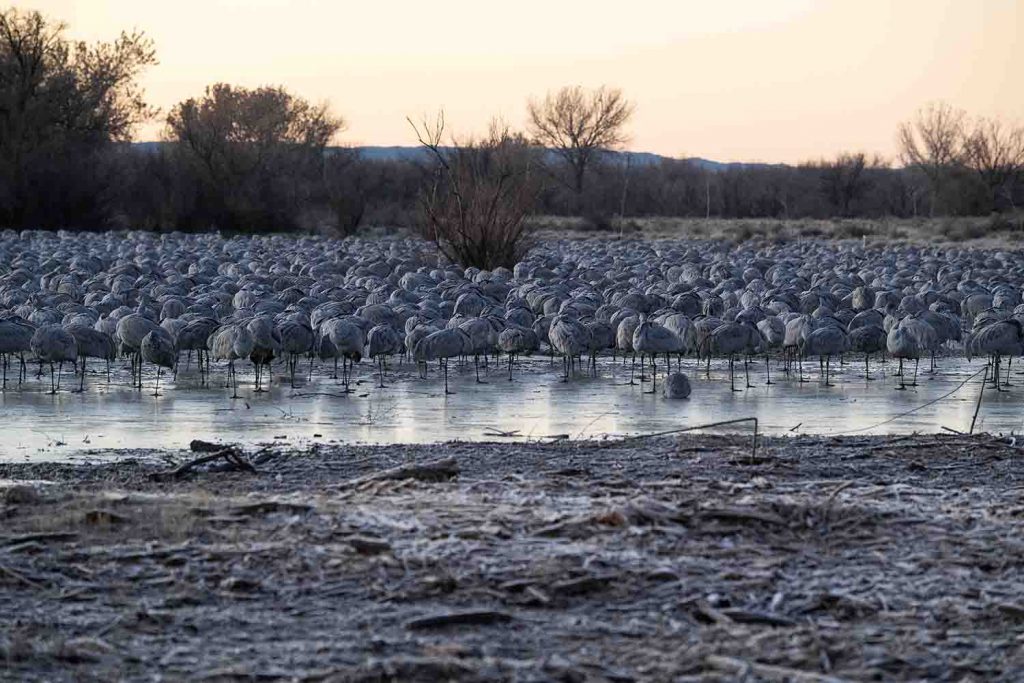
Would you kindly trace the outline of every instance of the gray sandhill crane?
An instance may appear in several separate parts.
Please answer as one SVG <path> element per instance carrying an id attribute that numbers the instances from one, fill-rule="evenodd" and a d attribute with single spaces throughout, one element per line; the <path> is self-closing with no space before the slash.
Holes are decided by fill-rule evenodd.
<path id="1" fill-rule="evenodd" d="M 774 315 L 768 315 L 756 323 L 756 327 L 762 339 L 761 345 L 765 353 L 766 375 L 766 384 L 771 385 L 769 358 L 770 354 L 773 349 L 781 349 L 785 338 L 785 325 L 780 318 Z"/>
<path id="2" fill-rule="evenodd" d="M 466 355 L 472 355 L 474 359 L 475 374 L 477 383 L 482 383 L 479 374 L 479 361 L 481 356 L 485 357 L 496 348 L 497 332 L 487 319 L 479 317 L 472 317 L 459 324 L 458 328 L 465 332 L 470 341 L 470 346 L 466 351 Z"/>
<path id="3" fill-rule="evenodd" d="M 295 377 L 300 357 L 311 353 L 314 339 L 312 329 L 307 322 L 289 319 L 283 321 L 277 325 L 277 330 L 280 341 L 281 351 L 285 354 L 286 364 L 290 377 L 290 387 L 295 389 Z"/>
<path id="4" fill-rule="evenodd" d="M 384 388 L 385 356 L 401 353 L 403 348 L 401 336 L 390 324 L 382 323 L 371 328 L 366 337 L 366 356 L 377 362 L 379 370 L 379 387 Z"/>
<path id="5" fill-rule="evenodd" d="M 119 319 L 116 328 L 116 340 L 120 343 L 122 352 L 130 357 L 132 372 L 132 386 L 141 389 L 142 384 L 141 373 L 141 363 L 140 348 L 142 339 L 149 333 L 157 329 L 163 329 L 156 322 L 138 313 L 131 313 Z"/>
<path id="6" fill-rule="evenodd" d="M 404 343 L 406 351 L 411 359 L 414 355 L 414 350 L 418 342 L 427 336 L 439 330 L 439 328 L 430 324 L 420 322 L 411 327 L 407 327 Z M 425 379 L 427 367 L 426 363 L 417 361 L 417 364 L 421 379 Z"/>
<path id="7" fill-rule="evenodd" d="M 724 322 L 721 318 L 701 315 L 693 319 L 696 341 L 696 347 L 698 362 L 698 369 L 701 359 L 706 360 L 706 377 L 710 378 L 710 373 L 711 353 L 703 353 L 709 350 L 709 339 L 712 333 Z"/>
<path id="8" fill-rule="evenodd" d="M 416 361 L 426 363 L 437 359 L 443 371 L 444 377 L 445 395 L 450 394 L 448 380 L 448 363 L 451 358 L 456 358 L 464 354 L 471 345 L 468 335 L 459 328 L 447 328 L 433 333 L 420 340 L 414 348 L 413 356 Z"/>
<path id="9" fill-rule="evenodd" d="M 88 358 L 98 358 L 106 361 L 108 384 L 110 376 L 110 363 L 116 356 L 116 343 L 108 334 L 82 324 L 72 324 L 64 328 L 75 338 L 77 349 L 77 356 L 81 363 L 79 392 L 84 392 L 84 386 L 86 370 L 86 362 Z"/>
<path id="10" fill-rule="evenodd" d="M 186 369 L 190 363 L 192 351 L 196 352 L 200 371 L 201 385 L 205 386 L 209 375 L 209 366 L 208 341 L 210 337 L 221 326 L 215 318 L 203 316 L 189 321 L 185 327 L 180 330 L 175 338 L 176 345 L 179 351 L 187 351 Z"/>
<path id="11" fill-rule="evenodd" d="M 159 396 L 159 382 L 164 368 L 173 369 L 177 355 L 173 340 L 169 334 L 162 327 L 159 331 L 153 330 L 144 337 L 140 345 L 140 354 L 141 360 L 157 365 L 157 373 L 153 397 Z"/>
<path id="12" fill-rule="evenodd" d="M 337 368 L 337 361 L 340 356 L 325 329 L 329 320 L 325 320 L 319 329 L 314 329 L 314 347 L 309 367 L 309 381 L 312 381 L 313 375 L 314 358 L 324 361 L 333 361 L 334 367 L 332 374 L 330 376 L 331 379 L 338 379 Z"/>
<path id="13" fill-rule="evenodd" d="M 568 381 L 570 372 L 575 369 L 575 359 L 590 349 L 590 332 L 583 324 L 576 320 L 563 315 L 557 315 L 552 322 L 548 335 L 553 350 L 563 356 L 563 381 Z"/>
<path id="14" fill-rule="evenodd" d="M 242 359 L 248 359 L 252 353 L 255 346 L 255 341 L 252 334 L 245 325 L 236 323 L 223 326 L 209 336 L 208 343 L 208 348 L 214 360 L 228 360 L 229 379 L 234 392 L 231 398 L 235 399 L 240 398 L 237 393 L 237 381 L 234 361 Z"/>
<path id="15" fill-rule="evenodd" d="M 337 358 L 342 358 L 343 381 L 345 393 L 350 393 L 350 383 L 353 369 L 355 364 L 361 361 L 366 344 L 366 339 L 363 329 L 349 319 L 341 318 L 335 318 L 324 322 L 321 328 L 321 333 L 326 335 L 329 346 L 333 346 L 335 362 L 335 380 L 337 376 Z"/>
<path id="16" fill-rule="evenodd" d="M 811 356 L 819 356 L 820 375 L 824 378 L 824 387 L 833 386 L 830 382 L 830 360 L 833 355 L 841 355 L 849 349 L 849 341 L 843 328 L 832 325 L 823 325 L 813 330 L 805 338 L 800 347 L 800 353 L 802 357 Z"/>
<path id="17" fill-rule="evenodd" d="M 884 351 L 886 347 L 887 335 L 880 325 L 869 325 L 852 328 L 849 333 L 849 347 L 852 352 L 864 353 L 865 367 L 865 379 L 870 381 L 869 360 L 871 354 Z"/>
<path id="18" fill-rule="evenodd" d="M 800 349 L 806 338 L 815 327 L 815 320 L 807 315 L 801 315 L 786 322 L 783 346 L 784 353 L 787 357 L 787 375 L 794 356 L 798 359 L 799 371 L 799 383 L 805 382 L 802 370 L 802 362 L 803 358 Z"/>
<path id="19" fill-rule="evenodd" d="M 1024 355 L 1024 325 L 1014 317 L 1009 319 L 984 326 L 973 334 L 968 344 L 968 353 L 972 355 L 985 355 L 991 358 L 992 365 L 994 372 L 994 384 L 998 390 L 1003 391 L 1003 385 L 999 384 L 1000 365 L 1002 356 L 1010 357 Z"/>
<path id="20" fill-rule="evenodd" d="M 903 325 L 897 324 L 890 328 L 886 341 L 886 347 L 890 355 L 899 359 L 899 369 L 900 383 L 899 390 L 905 390 L 906 388 L 903 364 L 904 359 L 913 359 L 915 363 L 915 370 L 912 386 L 916 386 L 917 366 L 922 350 L 917 338 Z"/>
<path id="21" fill-rule="evenodd" d="M 37 328 L 30 339 L 30 347 L 32 351 L 42 363 L 49 363 L 51 376 L 51 394 L 55 394 L 59 391 L 60 383 L 60 376 L 64 362 L 77 362 L 77 344 L 74 337 L 59 325 L 55 324 L 49 324 Z M 54 384 L 54 362 L 58 363 L 56 384 Z"/>
<path id="22" fill-rule="evenodd" d="M 642 368 L 645 362 L 645 356 L 649 356 L 652 368 L 652 390 L 648 393 L 654 393 L 656 389 L 656 378 L 657 374 L 656 361 L 657 354 L 664 354 L 669 372 L 671 368 L 669 354 L 683 352 L 683 342 L 675 333 L 661 325 L 646 319 L 639 324 L 634 333 L 632 343 L 634 350 L 640 354 Z"/>
<path id="23" fill-rule="evenodd" d="M 942 342 L 938 333 L 935 328 L 928 322 L 921 318 L 919 314 L 914 314 L 903 318 L 899 323 L 899 326 L 905 328 L 915 339 L 920 349 L 922 354 L 928 353 L 931 357 L 931 368 L 934 372 L 934 354 Z M 915 386 L 916 384 L 916 371 L 915 373 Z"/>
<path id="24" fill-rule="evenodd" d="M 263 370 L 264 366 L 271 372 L 273 359 L 280 353 L 281 345 L 280 336 L 270 317 L 262 315 L 248 320 L 246 326 L 252 335 L 254 344 L 249 360 L 254 364 L 255 384 L 255 393 L 261 393 L 265 391 L 262 387 Z"/>
<path id="25" fill-rule="evenodd" d="M 7 372 L 11 356 L 18 355 L 20 363 L 18 382 L 20 386 L 27 372 L 24 357 L 24 353 L 31 350 L 31 340 L 36 327 L 19 316 L 0 317 L 0 365 L 2 365 L 3 381 L 2 387 L 6 390 Z"/>
<path id="26" fill-rule="evenodd" d="M 633 336 L 641 321 L 639 315 L 630 315 L 620 320 L 616 326 L 615 343 L 616 350 L 622 353 L 623 363 L 625 363 L 626 355 L 630 354 L 632 358 L 630 381 L 631 385 L 635 384 L 633 377 L 635 366 L 635 351 L 633 347 Z"/>
<path id="27" fill-rule="evenodd" d="M 682 341 L 683 349 L 680 353 L 680 362 L 683 354 L 692 352 L 696 349 L 697 343 L 697 337 L 696 328 L 693 322 L 689 317 L 682 313 L 675 313 L 665 316 L 661 324 L 667 329 L 674 333 Z"/>
<path id="28" fill-rule="evenodd" d="M 745 356 L 757 352 L 761 342 L 761 337 L 755 326 L 750 323 L 727 322 L 719 325 L 709 336 L 705 338 L 703 351 L 709 358 L 713 355 L 728 357 L 730 376 L 730 386 L 732 391 L 739 391 L 735 386 L 735 356 Z M 753 386 L 749 380 L 749 368 L 745 362 L 745 369 L 746 389 Z"/>
<path id="29" fill-rule="evenodd" d="M 597 357 L 600 352 L 606 349 L 615 348 L 615 333 L 611 326 L 607 323 L 599 321 L 589 321 L 584 324 L 590 333 L 589 358 L 591 371 L 595 377 L 597 374 Z"/>
<path id="30" fill-rule="evenodd" d="M 536 333 L 532 329 L 513 325 L 508 327 L 498 335 L 497 346 L 500 350 L 508 354 L 509 381 L 512 381 L 514 361 L 518 355 L 525 353 L 530 354 L 539 349 L 539 340 Z"/>

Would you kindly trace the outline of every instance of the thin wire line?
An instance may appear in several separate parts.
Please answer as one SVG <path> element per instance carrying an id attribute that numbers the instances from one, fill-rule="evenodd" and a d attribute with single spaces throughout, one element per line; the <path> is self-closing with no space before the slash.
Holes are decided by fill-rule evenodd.
<path id="1" fill-rule="evenodd" d="M 987 369 L 987 365 L 964 380 L 956 387 L 947 393 L 912 409 L 896 415 L 890 418 L 873 425 L 867 427 L 849 430 L 836 430 L 825 433 L 829 434 L 849 434 L 872 430 L 878 427 L 888 424 L 936 403 L 950 396 L 958 391 L 962 388 L 970 381 Z"/>

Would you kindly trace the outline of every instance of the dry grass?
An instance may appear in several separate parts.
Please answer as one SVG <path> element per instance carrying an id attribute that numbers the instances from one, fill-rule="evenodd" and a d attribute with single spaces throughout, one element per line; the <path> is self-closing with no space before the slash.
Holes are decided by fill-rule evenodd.
<path id="1" fill-rule="evenodd" d="M 514 444 L 458 443 L 390 447 L 349 446 L 271 453 L 255 474 L 199 469 L 182 480 L 156 476 L 167 464 L 131 461 L 88 467 L 50 463 L 0 464 L 0 478 L 54 482 L 19 496 L 0 496 L 0 601 L 13 617 L 0 633 L 0 668 L 17 680 L 147 679 L 161 674 L 176 680 L 657 680 L 1017 680 L 1024 642 L 1019 447 L 1011 440 L 979 435 L 765 439 L 751 460 L 748 437 L 690 436 L 679 439 Z M 459 475 L 442 481 L 394 478 L 394 468 L 426 467 L 442 456 L 458 463 Z M 96 509 L 132 518 L 121 525 L 85 520 Z M 41 527 L 54 532 L 49 538 L 25 538 Z"/>
<path id="2" fill-rule="evenodd" d="M 973 246 L 1018 246 L 1024 239 L 1024 213 L 986 217 L 958 217 L 899 219 L 802 219 L 786 220 L 764 219 L 636 218 L 614 219 L 603 229 L 596 229 L 593 223 L 583 218 L 573 217 L 541 216 L 531 219 L 531 225 L 544 237 L 563 237 L 567 231 L 580 236 L 620 234 L 626 236 L 660 239 L 674 238 L 723 240 L 737 243 L 756 238 L 778 241 L 791 241 L 805 239 L 842 239 L 898 241 L 939 244 L 968 242 Z"/>

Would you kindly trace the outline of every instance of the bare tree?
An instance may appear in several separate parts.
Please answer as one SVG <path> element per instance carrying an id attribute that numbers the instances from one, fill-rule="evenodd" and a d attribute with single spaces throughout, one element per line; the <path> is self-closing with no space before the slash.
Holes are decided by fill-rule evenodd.
<path id="1" fill-rule="evenodd" d="M 964 158 L 968 167 L 976 173 L 988 191 L 992 208 L 997 208 L 1000 197 L 1006 200 L 1011 208 L 1015 209 L 1013 198 L 1013 185 L 1024 177 L 1024 126 L 1005 127 L 1001 121 L 995 119 L 979 118 L 975 122 L 964 143 Z"/>
<path id="2" fill-rule="evenodd" d="M 963 161 L 965 133 L 965 113 L 945 103 L 934 103 L 918 112 L 914 121 L 901 123 L 897 132 L 901 159 L 905 165 L 918 169 L 927 178 L 932 196 L 931 211 L 934 215 L 937 205 L 944 201 L 943 192 L 953 172 Z"/>
<path id="3" fill-rule="evenodd" d="M 874 169 L 885 168 L 886 161 L 880 157 L 869 158 L 863 152 L 853 153 L 844 152 L 837 155 L 836 159 L 820 161 L 817 165 L 820 170 L 821 191 L 837 216 L 852 216 L 854 204 L 864 196 L 871 182 L 869 173 Z"/>
<path id="4" fill-rule="evenodd" d="M 628 141 L 624 130 L 634 111 L 634 105 L 626 100 L 621 90 L 602 86 L 594 90 L 586 90 L 580 86 L 570 86 L 548 94 L 540 101 L 531 99 L 528 104 L 529 132 L 539 145 L 552 150 L 566 163 L 571 172 L 572 188 L 579 199 L 583 194 L 586 171 L 597 154 L 604 149 L 614 149 Z"/>
<path id="5" fill-rule="evenodd" d="M 540 188 L 537 170 L 539 154 L 522 135 L 511 132 L 505 124 L 494 120 L 487 135 L 480 140 L 450 138 L 450 144 L 444 147 L 445 123 L 443 111 L 432 124 L 426 121 L 419 125 L 409 120 L 421 145 L 428 151 L 433 161 L 433 170 L 421 194 L 421 231 L 452 262 L 489 270 L 499 266 L 511 267 L 522 258 L 529 246 L 527 218 L 535 206 Z"/>

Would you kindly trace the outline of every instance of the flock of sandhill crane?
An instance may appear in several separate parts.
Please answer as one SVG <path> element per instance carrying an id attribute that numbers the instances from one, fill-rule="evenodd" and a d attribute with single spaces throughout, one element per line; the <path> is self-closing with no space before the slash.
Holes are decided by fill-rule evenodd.
<path id="1" fill-rule="evenodd" d="M 383 387 L 389 357 L 402 356 L 416 362 L 423 377 L 436 361 L 447 393 L 449 359 L 472 359 L 478 382 L 481 363 L 505 353 L 510 380 L 518 357 L 535 352 L 561 356 L 565 381 L 584 365 L 596 375 L 598 356 L 632 358 L 630 382 L 639 356 L 641 383 L 650 377 L 655 388 L 659 358 L 668 371 L 685 356 L 695 357 L 708 374 L 712 359 L 727 359 L 731 387 L 737 391 L 736 362 L 742 363 L 747 388 L 753 359 L 763 356 L 769 384 L 772 355 L 803 383 L 805 359 L 819 360 L 819 382 L 831 386 L 834 360 L 863 355 L 865 378 L 871 379 L 870 357 L 887 354 L 898 361 L 899 389 L 907 385 L 904 361 L 913 361 L 915 384 L 920 359 L 951 353 L 990 358 L 992 384 L 1002 391 L 1010 372 L 1001 365 L 1024 352 L 1024 271 L 1017 254 L 1004 251 L 820 241 L 781 244 L 668 241 L 570 240 L 544 242 L 513 268 L 484 271 L 442 263 L 428 244 L 411 238 L 333 240 L 319 237 L 189 235 L 138 233 L 0 232 L 0 347 L 4 385 L 25 383 L 34 362 L 41 377 L 49 366 L 51 392 L 58 392 L 64 365 L 76 368 L 78 392 L 84 390 L 88 359 L 105 362 L 108 383 L 111 362 L 125 358 L 134 386 L 142 389 L 144 365 L 155 367 L 155 396 L 166 371 L 177 374 L 196 365 L 202 385 L 210 381 L 211 361 L 226 364 L 232 397 L 238 397 L 237 362 L 253 364 L 255 392 L 265 391 L 275 361 L 292 387 L 317 361 L 330 367 L 348 393 L 355 365 L 365 358 L 375 363 L 376 381 Z"/>

